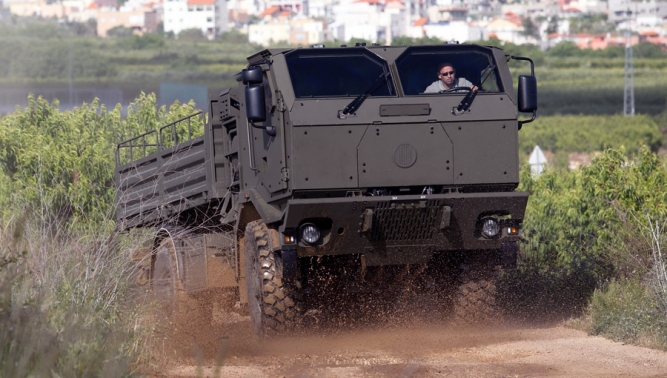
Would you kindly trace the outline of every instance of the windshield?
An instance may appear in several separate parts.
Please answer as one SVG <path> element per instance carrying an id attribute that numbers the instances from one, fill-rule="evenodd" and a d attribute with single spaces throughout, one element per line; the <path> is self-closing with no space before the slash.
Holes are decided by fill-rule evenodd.
<path id="1" fill-rule="evenodd" d="M 354 97 L 359 95 L 376 96 L 394 96 L 395 92 L 390 74 L 384 84 L 369 93 L 377 84 L 378 78 L 390 72 L 386 61 L 362 48 L 358 49 L 297 50 L 286 55 L 286 61 L 296 98 L 321 97 Z"/>
<path id="2" fill-rule="evenodd" d="M 503 91 L 492 53 L 488 49 L 471 46 L 454 45 L 455 46 L 446 46 L 410 47 L 396 61 L 396 65 L 405 96 L 438 93 L 447 87 L 437 82 L 441 81 L 438 72 L 455 72 L 455 86 L 462 86 L 469 87 L 476 84 L 482 91 L 493 92 Z M 452 68 L 446 68 L 442 65 L 447 65 Z"/>

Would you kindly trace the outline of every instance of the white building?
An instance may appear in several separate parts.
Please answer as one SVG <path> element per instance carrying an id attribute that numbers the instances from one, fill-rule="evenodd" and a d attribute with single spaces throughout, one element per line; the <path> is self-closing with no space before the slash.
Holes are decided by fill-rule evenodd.
<path id="1" fill-rule="evenodd" d="M 281 17 L 269 18 L 258 24 L 249 25 L 248 32 L 249 42 L 266 46 L 278 42 L 286 42 L 292 45 L 310 45 L 323 42 L 325 39 L 325 33 L 324 22 L 300 16 L 291 19 L 285 15 Z"/>
<path id="2" fill-rule="evenodd" d="M 332 7 L 336 22 L 329 25 L 330 36 L 337 41 L 348 41 L 353 38 L 362 39 L 368 42 L 376 43 L 390 43 L 394 37 L 405 35 L 409 16 L 406 16 L 406 6 L 402 0 L 341 0 L 339 4 Z"/>
<path id="3" fill-rule="evenodd" d="M 662 23 L 667 15 L 667 5 L 663 2 L 657 2 L 653 0 L 639 2 L 628 0 L 608 0 L 608 20 L 617 23 L 636 21 L 636 23 L 645 26 L 656 26 Z"/>
<path id="4" fill-rule="evenodd" d="M 184 30 L 189 29 L 200 29 L 207 38 L 212 39 L 227 31 L 228 20 L 226 0 L 165 0 L 164 5 L 164 32 L 172 32 L 177 35 Z"/>

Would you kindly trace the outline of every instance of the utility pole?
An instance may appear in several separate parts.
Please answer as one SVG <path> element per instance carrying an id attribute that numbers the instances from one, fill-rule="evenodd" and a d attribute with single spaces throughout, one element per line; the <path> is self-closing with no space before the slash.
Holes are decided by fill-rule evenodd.
<path id="1" fill-rule="evenodd" d="M 629 25 L 625 32 L 625 52 L 624 75 L 624 101 L 623 112 L 624 116 L 635 116 L 634 84 L 633 55 L 632 48 L 632 38 Z"/>
<path id="2" fill-rule="evenodd" d="M 73 89 L 72 66 L 72 36 L 71 31 L 70 29 L 69 36 L 69 41 L 68 74 L 68 84 L 69 102 L 68 106 L 73 107 Z"/>

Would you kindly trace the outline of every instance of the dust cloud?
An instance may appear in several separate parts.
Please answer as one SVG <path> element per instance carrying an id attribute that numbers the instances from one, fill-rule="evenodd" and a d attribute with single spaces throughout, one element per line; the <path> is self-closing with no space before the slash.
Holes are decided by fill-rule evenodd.
<path id="1" fill-rule="evenodd" d="M 425 370 L 422 362 L 415 365 L 409 361 L 422 361 L 438 354 L 515 342 L 529 339 L 528 330 L 552 326 L 554 318 L 527 321 L 524 315 L 512 316 L 513 306 L 499 306 L 497 316 L 480 324 L 467 324 L 455 321 L 452 316 L 451 288 L 436 287 L 422 281 L 415 285 L 402 285 L 403 290 L 372 289 L 364 292 L 346 291 L 334 286 L 307 297 L 309 304 L 299 328 L 287 336 L 267 339 L 257 338 L 252 334 L 248 312 L 238 301 L 238 292 L 208 292 L 188 299 L 184 310 L 158 321 L 154 366 L 159 366 L 160 376 L 219 376 L 224 365 L 224 376 L 278 376 L 284 372 L 307 372 L 314 366 L 323 368 L 364 367 L 385 371 L 378 376 L 431 376 L 437 369 L 430 367 Z M 345 370 L 335 370 L 332 376 L 346 376 Z M 360 371 L 351 369 L 348 376 L 355 376 Z"/>

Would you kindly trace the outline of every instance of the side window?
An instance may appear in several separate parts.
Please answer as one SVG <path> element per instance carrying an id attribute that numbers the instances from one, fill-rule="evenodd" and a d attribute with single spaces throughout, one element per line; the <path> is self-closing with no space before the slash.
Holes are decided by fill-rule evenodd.
<path id="1" fill-rule="evenodd" d="M 497 79 L 496 74 L 496 70 L 491 66 L 484 69 L 481 73 L 481 79 L 480 77 L 481 84 L 480 88 L 484 91 L 491 92 L 499 92 L 500 90 Z"/>
<path id="2" fill-rule="evenodd" d="M 273 95 L 267 74 L 264 71 L 263 76 L 263 80 L 262 84 L 264 88 L 265 98 L 265 103 L 266 113 L 269 118 L 272 111 L 273 105 Z"/>
<path id="3" fill-rule="evenodd" d="M 364 93 L 370 96 L 396 96 L 387 62 L 365 49 L 360 48 L 355 50 L 297 50 L 286 55 L 286 59 L 295 95 L 299 98 L 318 97 L 354 97 Z"/>

